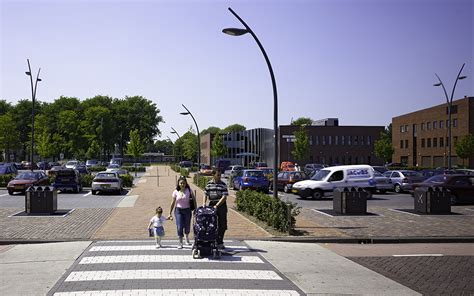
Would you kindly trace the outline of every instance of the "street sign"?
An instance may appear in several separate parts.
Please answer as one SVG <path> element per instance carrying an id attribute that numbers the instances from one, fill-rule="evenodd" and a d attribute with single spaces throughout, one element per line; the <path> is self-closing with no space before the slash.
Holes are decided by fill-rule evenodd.
<path id="1" fill-rule="evenodd" d="M 60 153 L 60 160 L 63 160 L 64 158 L 64 154 L 62 153 Z"/>
<path id="2" fill-rule="evenodd" d="M 282 138 L 289 139 L 295 139 L 295 135 L 282 135 Z"/>

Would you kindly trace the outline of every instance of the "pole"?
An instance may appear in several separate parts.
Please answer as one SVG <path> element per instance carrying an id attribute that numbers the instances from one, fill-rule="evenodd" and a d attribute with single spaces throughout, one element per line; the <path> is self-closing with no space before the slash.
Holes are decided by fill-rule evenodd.
<path id="1" fill-rule="evenodd" d="M 263 46 L 259 40 L 256 35 L 248 25 L 229 7 L 228 10 L 244 25 L 246 29 L 252 36 L 256 42 L 260 49 L 266 61 L 271 78 L 272 84 L 273 94 L 274 108 L 273 112 L 274 130 L 274 153 L 273 176 L 273 197 L 278 198 L 277 186 L 278 164 L 278 143 L 279 139 L 278 126 L 278 100 L 276 83 L 273 70 L 269 59 L 265 50 Z"/>
<path id="2" fill-rule="evenodd" d="M 34 87 L 33 85 L 33 81 L 30 63 L 28 58 L 27 60 L 28 66 L 28 72 L 25 73 L 29 76 L 30 76 L 30 81 L 32 96 L 32 117 L 31 138 L 31 157 L 30 161 L 31 165 L 31 171 L 35 170 L 34 169 L 34 129 L 35 109 L 35 101 L 37 85 L 38 81 L 42 81 L 39 77 L 40 72 L 41 68 L 39 68 Z"/>

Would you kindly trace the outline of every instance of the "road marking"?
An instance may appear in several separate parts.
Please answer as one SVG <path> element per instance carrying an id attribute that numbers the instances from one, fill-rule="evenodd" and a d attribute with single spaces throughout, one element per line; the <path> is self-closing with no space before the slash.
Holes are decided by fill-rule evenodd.
<path id="1" fill-rule="evenodd" d="M 6 196 L 10 194 L 7 193 L 5 194 L 0 194 L 0 196 Z"/>
<path id="2" fill-rule="evenodd" d="M 121 208 L 126 207 L 133 207 L 138 197 L 138 195 L 127 195 L 121 200 L 117 206 L 117 207 Z"/>
<path id="3" fill-rule="evenodd" d="M 83 271 L 71 272 L 65 280 L 65 282 L 88 281 L 121 280 L 155 279 L 234 279 L 252 280 L 256 279 L 261 280 L 283 280 L 276 272 L 268 270 L 239 270 L 237 273 L 235 270 L 213 269 L 194 269 L 190 270 L 186 269 L 140 269 L 136 270 L 119 270 L 97 271 Z"/>
<path id="4" fill-rule="evenodd" d="M 402 255 L 391 255 L 394 257 L 436 257 L 445 256 L 442 254 L 406 254 Z"/>
<path id="5" fill-rule="evenodd" d="M 126 194 L 128 196 L 133 190 L 134 189 L 130 189 Z"/>
<path id="6" fill-rule="evenodd" d="M 321 211 L 315 209 L 311 209 L 311 210 L 316 212 L 330 217 L 335 217 L 331 215 Z"/>
<path id="7" fill-rule="evenodd" d="M 134 245 L 116 246 L 95 246 L 90 249 L 89 252 L 94 252 L 115 251 L 135 251 L 144 250 L 165 251 L 176 248 L 174 247 L 176 246 L 163 246 L 163 248 L 157 249 L 156 249 L 154 244 L 151 244 L 147 245 L 138 245 L 132 246 Z M 226 246 L 226 250 L 249 250 L 249 248 L 245 246 Z M 191 249 L 191 246 L 183 246 L 182 252 L 183 251 L 189 252 L 187 251 Z"/>
<path id="8" fill-rule="evenodd" d="M 198 296 L 200 295 L 204 296 L 215 295 L 240 296 L 246 295 L 251 296 L 260 296 L 258 295 L 267 296 L 293 296 L 300 295 L 297 291 L 289 290 L 267 290 L 233 289 L 145 289 L 133 289 L 129 290 L 111 290 L 89 291 L 84 291 L 62 292 L 54 293 L 54 296 L 97 296 L 101 295 L 114 296 L 137 295 L 160 296 L 194 295 Z"/>
<path id="9" fill-rule="evenodd" d="M 142 179 L 137 182 L 138 183 L 146 183 L 147 181 L 147 179 Z"/>
<path id="10" fill-rule="evenodd" d="M 396 210 L 398 209 L 393 209 L 389 208 L 389 210 L 394 211 L 400 213 L 407 214 L 419 217 L 421 216 L 417 214 L 404 211 Z"/>
<path id="11" fill-rule="evenodd" d="M 159 263 L 168 262 L 182 262 L 205 263 L 264 263 L 259 257 L 255 256 L 223 256 L 219 259 L 214 260 L 207 257 L 197 260 L 188 255 L 125 255 L 121 256 L 103 256 L 85 257 L 81 260 L 79 264 L 101 264 L 124 263 L 139 263 L 154 262 L 152 263 L 161 262 Z"/>
<path id="12" fill-rule="evenodd" d="M 87 192 L 89 193 L 82 195 L 85 196 L 91 195 L 92 192 L 90 191 L 91 192 Z"/>

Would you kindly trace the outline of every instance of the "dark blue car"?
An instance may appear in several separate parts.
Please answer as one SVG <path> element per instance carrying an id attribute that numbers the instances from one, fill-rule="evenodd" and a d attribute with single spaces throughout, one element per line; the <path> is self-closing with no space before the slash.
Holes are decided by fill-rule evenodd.
<path id="1" fill-rule="evenodd" d="M 238 190 L 251 189 L 262 191 L 268 194 L 269 188 L 269 181 L 262 170 L 251 169 L 253 170 L 246 170 L 240 171 L 234 176 L 233 181 L 233 188 Z"/>

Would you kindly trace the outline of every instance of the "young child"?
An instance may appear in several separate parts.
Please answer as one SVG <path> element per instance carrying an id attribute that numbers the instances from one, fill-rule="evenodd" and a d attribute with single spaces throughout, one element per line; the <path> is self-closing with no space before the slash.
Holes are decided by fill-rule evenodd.
<path id="1" fill-rule="evenodd" d="M 156 243 L 156 247 L 157 249 L 163 246 L 161 244 L 161 239 L 165 234 L 163 225 L 165 221 L 170 219 L 162 216 L 163 210 L 160 206 L 156 209 L 156 215 L 151 218 L 148 227 L 150 234 L 150 236 L 154 236 Z"/>

